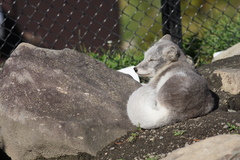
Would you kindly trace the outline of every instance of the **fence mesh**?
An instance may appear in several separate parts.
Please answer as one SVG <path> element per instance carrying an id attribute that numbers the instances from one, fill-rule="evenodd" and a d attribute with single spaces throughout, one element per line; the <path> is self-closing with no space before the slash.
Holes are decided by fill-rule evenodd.
<path id="1" fill-rule="evenodd" d="M 54 49 L 73 48 L 91 55 L 105 62 L 108 62 L 110 67 L 117 69 L 129 65 L 135 65 L 142 57 L 142 53 L 164 34 L 168 33 L 172 35 L 175 42 L 189 55 L 193 57 L 196 63 L 206 63 L 210 61 L 214 52 L 224 50 L 240 41 L 240 1 L 236 0 L 160 0 L 113 0 L 109 1 L 103 0 L 44 0 L 40 1 L 10 0 L 0 0 L 0 22 L 1 26 L 0 31 L 0 47 L 1 55 L 8 57 L 20 42 L 27 42 L 42 47 Z"/>

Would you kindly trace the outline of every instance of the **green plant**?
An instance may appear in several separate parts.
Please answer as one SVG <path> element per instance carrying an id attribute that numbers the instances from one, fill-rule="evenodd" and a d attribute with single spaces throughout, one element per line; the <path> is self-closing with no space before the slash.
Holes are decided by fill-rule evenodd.
<path id="1" fill-rule="evenodd" d="M 161 21 L 161 12 L 159 15 L 159 10 L 158 6 L 161 6 L 159 0 L 155 0 L 151 1 L 151 3 L 147 1 L 135 0 L 119 0 L 119 6 L 121 11 L 120 22 L 120 29 L 121 39 L 124 41 L 129 41 L 144 50 L 146 49 L 146 42 L 152 43 L 153 42 L 155 37 L 160 35 L 162 34 L 161 29 L 162 28 Z"/>
<path id="2" fill-rule="evenodd" d="M 229 131 L 238 131 L 240 128 L 240 127 L 238 127 L 229 123 L 227 123 Z"/>
<path id="3" fill-rule="evenodd" d="M 159 157 L 150 157 L 152 158 L 148 158 L 145 160 L 159 160 Z"/>
<path id="4" fill-rule="evenodd" d="M 183 38 L 183 48 L 184 52 L 194 58 L 196 63 L 199 65 L 203 64 L 210 63 L 215 52 L 224 50 L 234 45 L 240 41 L 240 16 L 239 16 L 234 19 L 226 16 L 223 16 L 219 19 L 212 22 L 216 24 L 211 24 L 211 22 L 206 26 L 202 34 L 196 34 L 188 36 Z M 211 28 L 208 27 L 211 26 Z"/>
<path id="5" fill-rule="evenodd" d="M 131 133 L 131 136 L 128 137 L 127 142 L 134 142 L 138 136 L 138 133 Z"/>
<path id="6" fill-rule="evenodd" d="M 142 131 L 142 129 L 140 125 L 141 124 L 138 124 L 137 129 L 138 131 Z"/>
<path id="7" fill-rule="evenodd" d="M 197 65 L 205 64 L 211 62 L 213 54 L 218 51 L 224 50 L 233 45 L 239 42 L 240 38 L 240 16 L 234 20 L 228 17 L 224 16 L 217 21 L 218 25 L 212 25 L 208 24 L 208 26 L 214 26 L 211 28 L 207 27 L 202 34 L 194 34 L 183 38 L 183 45 L 182 45 L 184 52 L 192 57 Z M 143 58 L 143 53 L 137 49 L 131 49 L 123 52 L 119 49 L 111 50 L 101 50 L 101 53 L 97 53 L 88 51 L 85 46 L 79 46 L 78 49 L 84 53 L 106 64 L 110 68 L 117 70 L 123 68 L 133 65 L 137 65 Z"/>
<path id="8" fill-rule="evenodd" d="M 187 131 L 185 130 L 174 130 L 173 133 L 174 136 L 178 136 L 182 135 Z"/>
<path id="9" fill-rule="evenodd" d="M 108 51 L 110 50 L 103 52 L 102 54 L 91 52 L 83 52 L 86 54 L 95 59 L 100 61 L 104 63 L 110 68 L 117 70 L 123 68 L 133 65 L 137 65 L 143 58 L 143 53 L 139 51 L 134 50 L 130 50 L 123 52 L 122 52 L 118 50 L 114 51 Z"/>
<path id="10" fill-rule="evenodd" d="M 190 56 L 195 60 L 197 60 L 198 54 L 199 56 L 199 51 L 201 47 L 202 43 L 203 40 L 199 37 L 197 36 L 199 35 L 195 34 L 190 36 L 184 37 L 183 38 L 183 42 L 182 47 L 185 54 Z"/>
<path id="11" fill-rule="evenodd" d="M 146 155 L 146 158 L 144 159 L 149 160 L 156 160 L 160 159 L 160 157 L 151 155 Z"/>

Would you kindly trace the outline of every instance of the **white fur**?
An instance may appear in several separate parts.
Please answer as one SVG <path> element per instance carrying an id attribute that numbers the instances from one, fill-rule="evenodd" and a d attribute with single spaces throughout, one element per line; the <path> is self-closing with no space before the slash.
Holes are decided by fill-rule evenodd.
<path id="1" fill-rule="evenodd" d="M 167 73 L 163 76 L 161 78 L 157 85 L 157 86 L 156 90 L 159 91 L 164 84 L 165 84 L 168 79 L 169 79 L 174 75 L 173 72 L 168 72 L 170 73 Z"/>
<path id="2" fill-rule="evenodd" d="M 156 92 L 155 88 L 153 88 L 147 85 L 141 87 L 132 94 L 129 99 L 127 106 L 127 112 L 130 119 L 133 124 L 142 128 L 148 129 L 152 128 L 156 128 L 160 126 L 162 126 L 168 123 L 168 119 L 169 111 L 156 100 L 157 93 Z"/>
<path id="3" fill-rule="evenodd" d="M 134 92 L 132 94 L 129 99 L 127 106 L 127 112 L 129 117 L 131 121 L 135 126 L 139 126 L 142 128 L 148 129 L 155 128 L 162 126 L 168 123 L 169 123 L 170 119 L 169 115 L 170 111 L 162 104 L 158 101 L 157 100 L 157 94 L 163 85 L 173 76 L 185 76 L 187 75 L 183 72 L 169 72 L 162 76 L 158 83 L 156 88 L 154 88 L 149 85 L 144 85 Z"/>

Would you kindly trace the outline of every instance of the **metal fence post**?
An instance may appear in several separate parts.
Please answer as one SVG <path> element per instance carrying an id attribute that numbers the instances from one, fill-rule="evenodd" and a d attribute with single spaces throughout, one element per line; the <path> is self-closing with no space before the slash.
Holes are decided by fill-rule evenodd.
<path id="1" fill-rule="evenodd" d="M 173 41 L 179 45 L 181 48 L 182 44 L 182 31 L 181 26 L 182 28 L 181 21 L 181 13 L 180 4 L 180 0 L 161 0 L 161 5 L 162 5 L 161 9 L 162 13 L 163 34 L 171 34 L 172 36 Z"/>

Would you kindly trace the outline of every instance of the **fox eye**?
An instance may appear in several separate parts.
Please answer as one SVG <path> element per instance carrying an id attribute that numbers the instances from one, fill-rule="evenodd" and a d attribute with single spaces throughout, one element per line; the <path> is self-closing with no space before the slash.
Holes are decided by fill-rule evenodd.
<path id="1" fill-rule="evenodd" d="M 155 59 L 151 59 L 148 61 L 158 61 Z"/>

